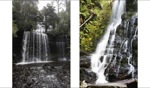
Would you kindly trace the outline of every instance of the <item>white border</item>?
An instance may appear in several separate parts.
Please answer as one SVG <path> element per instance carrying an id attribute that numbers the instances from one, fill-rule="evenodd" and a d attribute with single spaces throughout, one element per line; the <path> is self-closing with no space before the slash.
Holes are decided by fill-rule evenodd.
<path id="1" fill-rule="evenodd" d="M 138 23 L 139 27 L 138 28 L 138 84 L 139 88 L 143 88 L 145 87 L 150 88 L 150 50 L 149 52 L 150 48 L 150 1 L 148 0 L 139 0 L 138 3 L 138 18 L 139 16 Z"/>
<path id="2" fill-rule="evenodd" d="M 10 0 L 11 1 L 6 1 L 2 0 L 4 1 L 0 1 L 0 88 L 8 87 L 12 87 L 12 1 Z"/>
<path id="3" fill-rule="evenodd" d="M 77 0 L 72 0 L 71 3 L 71 88 L 78 88 L 79 86 L 79 1 Z"/>
<path id="4" fill-rule="evenodd" d="M 0 54 L 0 87 L 12 87 L 12 2 L 10 1 L 0 1 L 0 31 Z M 150 68 L 149 70 L 150 64 L 150 50 L 149 52 L 150 46 L 150 10 L 149 12 L 150 5 L 150 1 L 146 0 L 139 0 L 138 3 L 138 17 L 139 17 L 138 21 L 139 25 L 138 30 L 139 31 L 138 34 L 139 39 L 138 42 L 138 86 L 141 88 L 146 87 L 150 87 L 150 82 L 149 84 L 150 76 Z M 71 87 L 78 88 L 79 86 L 79 2 L 78 0 L 74 0 L 72 1 L 71 2 Z"/>

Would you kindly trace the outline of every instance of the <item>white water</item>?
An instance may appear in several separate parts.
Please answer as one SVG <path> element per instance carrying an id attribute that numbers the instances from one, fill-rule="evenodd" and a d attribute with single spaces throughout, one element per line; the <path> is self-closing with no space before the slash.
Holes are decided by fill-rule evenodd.
<path id="1" fill-rule="evenodd" d="M 15 64 L 18 65 L 23 65 L 30 64 L 34 64 L 45 63 L 49 63 L 54 61 L 39 61 L 33 62 L 35 61 L 31 62 L 22 62 Z"/>
<path id="2" fill-rule="evenodd" d="M 107 83 L 106 78 L 104 74 L 106 68 L 109 63 L 107 60 L 108 56 L 109 57 L 111 58 L 112 56 L 107 54 L 105 55 L 106 46 L 107 46 L 110 35 L 110 32 L 113 31 L 114 35 L 115 35 L 116 31 L 117 28 L 120 23 L 121 25 L 121 16 L 125 11 L 125 5 L 126 1 L 124 0 L 115 0 L 113 3 L 112 14 L 109 25 L 108 26 L 104 35 L 98 44 L 96 48 L 96 50 L 91 56 L 91 67 L 92 71 L 96 73 L 97 77 L 97 79 L 96 84 L 103 83 Z M 110 46 L 114 44 L 113 43 L 115 38 L 115 36 L 114 36 L 112 36 L 110 40 Z M 109 52 L 113 52 L 113 49 L 109 49 Z M 100 60 L 100 58 L 102 58 L 103 56 L 103 60 Z M 111 61 L 110 59 L 109 61 Z"/>
<path id="3" fill-rule="evenodd" d="M 62 61 L 60 60 L 66 61 L 65 52 L 65 42 L 63 41 L 59 41 L 61 42 L 56 42 L 57 49 L 58 55 L 58 60 L 59 60 Z"/>
<path id="4" fill-rule="evenodd" d="M 38 24 L 37 27 L 37 29 L 31 32 L 27 31 L 24 32 L 23 39 L 23 47 L 22 56 L 22 60 L 21 64 L 32 63 L 41 63 L 43 60 L 43 62 L 47 62 L 49 58 L 50 54 L 49 56 L 49 49 L 48 38 L 47 34 L 44 33 L 45 31 L 44 27 L 41 27 L 43 26 Z"/>

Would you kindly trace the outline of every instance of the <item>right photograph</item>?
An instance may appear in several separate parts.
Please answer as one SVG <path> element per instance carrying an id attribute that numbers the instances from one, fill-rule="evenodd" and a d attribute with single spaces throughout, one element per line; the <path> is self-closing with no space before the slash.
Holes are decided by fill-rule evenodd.
<path id="1" fill-rule="evenodd" d="M 138 84 L 138 11 L 137 6 L 138 8 L 138 0 L 80 0 L 80 88 L 137 88 Z"/>

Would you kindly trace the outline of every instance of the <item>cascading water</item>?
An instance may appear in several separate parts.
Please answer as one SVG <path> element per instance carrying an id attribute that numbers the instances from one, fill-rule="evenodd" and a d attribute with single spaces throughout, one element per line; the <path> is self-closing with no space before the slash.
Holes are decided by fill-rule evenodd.
<path id="1" fill-rule="evenodd" d="M 45 32 L 45 29 L 41 26 L 43 25 L 38 24 L 37 27 L 37 29 L 31 32 L 27 31 L 24 32 L 23 39 L 23 46 L 22 59 L 22 63 L 34 63 L 39 62 L 48 61 L 50 57 L 49 46 L 48 38 L 47 34 L 43 33 Z"/>
<path id="2" fill-rule="evenodd" d="M 116 31 L 119 29 L 117 29 L 121 24 L 122 26 L 122 21 L 121 17 L 123 13 L 125 13 L 126 0 L 114 0 L 113 4 L 112 13 L 111 19 L 109 24 L 104 35 L 98 44 L 96 48 L 96 50 L 91 56 L 91 68 L 94 73 L 96 73 L 97 77 L 97 79 L 96 84 L 103 83 L 107 83 L 108 81 L 106 79 L 105 72 L 107 75 L 106 70 L 107 69 L 109 69 L 110 65 L 115 67 L 116 63 L 120 64 L 115 68 L 116 73 L 116 77 L 119 74 L 121 66 L 121 62 L 124 58 L 126 56 L 122 54 L 125 53 L 126 55 L 127 64 L 126 64 L 125 68 L 129 69 L 127 74 L 131 74 L 131 72 L 133 77 L 135 70 L 135 69 L 131 62 L 132 56 L 132 41 L 137 38 L 137 27 L 134 27 L 133 30 L 128 26 L 131 25 L 129 26 L 133 25 L 135 22 L 136 17 L 137 19 L 137 14 L 134 15 L 131 19 L 131 20 L 124 22 L 123 27 L 124 25 L 125 35 L 121 41 L 117 40 L 117 36 Z M 119 50 L 119 49 L 115 49 L 115 44 L 116 46 L 117 42 L 120 42 L 120 47 L 120 51 L 116 51 Z M 131 33 L 133 33 L 133 37 L 132 35 Z M 119 60 L 119 62 L 117 61 Z M 118 58 L 119 56 L 119 59 Z M 108 71 L 110 70 L 107 70 Z"/>
<path id="3" fill-rule="evenodd" d="M 58 42 L 56 42 L 57 49 L 58 53 L 58 60 L 66 60 L 65 55 L 65 42 L 64 41 L 60 42 L 62 41 Z"/>

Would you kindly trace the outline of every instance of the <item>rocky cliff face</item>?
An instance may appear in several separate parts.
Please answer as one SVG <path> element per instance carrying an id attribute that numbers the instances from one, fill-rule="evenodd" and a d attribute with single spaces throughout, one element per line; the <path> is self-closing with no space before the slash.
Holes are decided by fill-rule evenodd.
<path id="1" fill-rule="evenodd" d="M 114 79 L 114 78 L 118 80 L 124 79 L 128 78 L 137 77 L 137 43 L 138 39 L 137 32 L 138 34 L 137 21 L 137 13 L 134 14 L 134 15 L 129 18 L 122 20 L 122 21 L 121 25 L 118 26 L 117 31 L 115 36 L 114 49 L 112 61 L 107 68 L 105 73 L 106 73 L 107 78 L 109 79 L 106 80 L 111 81 L 116 81 L 112 79 Z M 111 33 L 112 35 L 114 34 L 112 33 Z M 108 48 L 110 48 L 109 46 Z"/>

